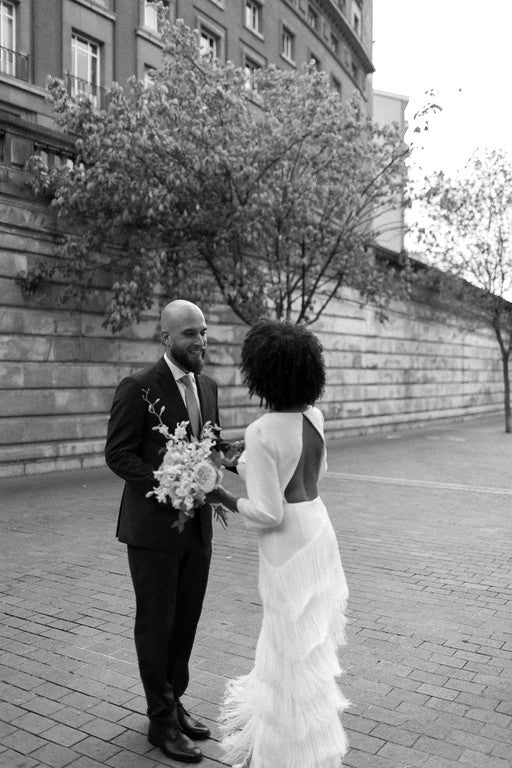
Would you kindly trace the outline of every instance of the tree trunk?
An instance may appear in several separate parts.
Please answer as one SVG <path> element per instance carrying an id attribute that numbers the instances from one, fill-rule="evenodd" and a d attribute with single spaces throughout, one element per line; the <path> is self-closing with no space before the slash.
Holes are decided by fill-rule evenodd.
<path id="1" fill-rule="evenodd" d="M 505 433 L 512 433 L 512 417 L 511 412 L 510 389 L 509 362 L 510 351 L 505 353 L 502 353 L 503 376 L 504 382 L 504 399 L 505 421 Z"/>
<path id="2" fill-rule="evenodd" d="M 511 411 L 510 388 L 509 363 L 510 354 L 512 349 L 512 338 L 510 336 L 506 345 L 502 332 L 499 320 L 499 316 L 497 316 L 492 324 L 499 344 L 501 354 L 503 371 L 504 391 L 505 430 L 506 433 L 512 433 L 512 418 Z"/>

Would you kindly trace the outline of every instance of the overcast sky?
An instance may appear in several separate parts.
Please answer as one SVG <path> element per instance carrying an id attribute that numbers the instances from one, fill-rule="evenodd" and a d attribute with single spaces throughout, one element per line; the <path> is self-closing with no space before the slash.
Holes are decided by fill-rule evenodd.
<path id="1" fill-rule="evenodd" d="M 462 166 L 475 148 L 479 146 L 512 148 L 511 40 L 512 32 L 512 0 L 374 0 L 373 60 L 376 71 L 373 77 L 373 88 L 409 96 L 410 103 L 405 116 L 410 123 L 414 113 L 425 101 L 424 92 L 434 88 L 445 111 L 431 120 L 431 128 L 421 141 L 425 148 L 417 159 L 425 172 L 442 168 L 452 173 Z"/>

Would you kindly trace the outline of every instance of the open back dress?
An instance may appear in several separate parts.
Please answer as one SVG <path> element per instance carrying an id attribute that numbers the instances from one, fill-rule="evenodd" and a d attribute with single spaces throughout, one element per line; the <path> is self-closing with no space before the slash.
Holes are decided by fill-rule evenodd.
<path id="1" fill-rule="evenodd" d="M 345 609 L 348 592 L 335 534 L 324 504 L 318 495 L 317 482 L 326 472 L 326 459 L 322 413 L 312 406 L 305 412 L 268 412 L 248 427 L 246 434 L 245 474 L 248 498 L 239 499 L 238 508 L 247 527 L 258 532 L 259 554 L 259 587 L 263 608 L 263 619 L 252 672 L 228 683 L 221 714 L 222 745 L 227 763 L 257 768 L 339 768 L 348 745 L 339 715 L 348 705 L 335 680 L 341 673 L 336 649 L 344 640 Z"/>

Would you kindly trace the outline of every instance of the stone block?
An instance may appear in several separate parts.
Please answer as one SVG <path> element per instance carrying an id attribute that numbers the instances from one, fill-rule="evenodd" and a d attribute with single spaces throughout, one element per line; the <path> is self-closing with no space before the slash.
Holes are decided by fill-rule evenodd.
<path id="1" fill-rule="evenodd" d="M 34 416 L 27 418 L 5 418 L 0 420 L 0 433 L 3 445 L 9 445 L 36 442 L 45 442 L 96 438 L 101 439 L 106 435 L 107 413 L 103 414 L 82 415 L 78 416 L 70 415 L 55 415 Z"/>
<path id="2" fill-rule="evenodd" d="M 34 143 L 31 139 L 26 139 L 20 136 L 10 135 L 7 144 L 6 152 L 7 154 L 7 161 L 11 164 L 23 168 L 28 160 L 34 153 Z"/>
<path id="3" fill-rule="evenodd" d="M 59 459 L 56 459 L 44 461 L 31 461 L 25 463 L 25 474 L 29 475 L 38 474 L 44 474 L 50 472 L 66 469 L 67 470 L 77 470 L 81 468 L 81 462 L 79 458 L 63 458 Z"/>
<path id="4" fill-rule="evenodd" d="M 0 362 L 0 390 L 5 389 L 19 387 L 23 386 L 24 376 L 24 366 L 21 364 L 6 362 Z"/>
<path id="5" fill-rule="evenodd" d="M 19 272 L 27 269 L 27 257 L 22 253 L 14 253 L 0 249 L 0 277 L 11 278 L 15 278 Z"/>
<path id="6" fill-rule="evenodd" d="M 109 389 L 54 389 L 39 389 L 3 390 L 0 402 L 0 417 L 13 416 L 30 418 L 33 416 L 73 414 L 80 415 L 84 413 L 91 414 L 96 412 L 105 413 L 110 407 L 111 399 L 111 393 Z"/>
<path id="7" fill-rule="evenodd" d="M 5 334 L 25 334 L 50 335 L 54 333 L 56 329 L 55 315 L 45 312 L 19 306 L 17 307 L 11 307 L 0 310 L 0 333 Z"/>

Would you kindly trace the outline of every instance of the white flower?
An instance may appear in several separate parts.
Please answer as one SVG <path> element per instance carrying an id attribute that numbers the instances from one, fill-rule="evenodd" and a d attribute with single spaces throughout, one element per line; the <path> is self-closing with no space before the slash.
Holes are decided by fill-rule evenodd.
<path id="1" fill-rule="evenodd" d="M 211 462 L 207 460 L 202 460 L 194 469 L 194 479 L 201 490 L 205 493 L 213 491 L 217 484 L 218 479 L 218 475 L 217 471 Z"/>

